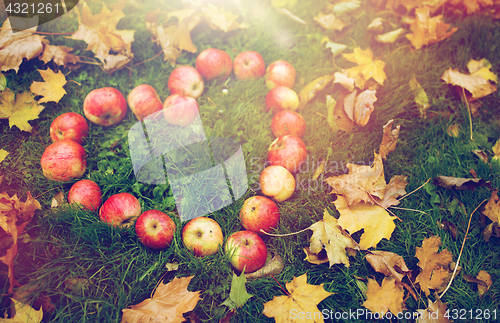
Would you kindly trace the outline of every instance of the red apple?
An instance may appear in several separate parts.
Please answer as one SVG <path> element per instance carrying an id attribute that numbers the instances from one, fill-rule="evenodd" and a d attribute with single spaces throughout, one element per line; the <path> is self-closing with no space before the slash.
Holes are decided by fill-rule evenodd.
<path id="1" fill-rule="evenodd" d="M 240 219 L 244 228 L 246 229 L 260 234 L 261 230 L 268 232 L 277 227 L 280 217 L 280 212 L 278 207 L 275 202 L 274 202 L 268 198 L 261 196 L 254 196 L 247 199 L 244 203 L 240 211 Z"/>
<path id="2" fill-rule="evenodd" d="M 115 227 L 122 225 L 129 226 L 141 213 L 141 207 L 139 202 L 136 197 L 128 193 L 119 193 L 111 196 L 107 199 L 101 207 L 99 211 L 100 220 L 106 223 Z"/>
<path id="3" fill-rule="evenodd" d="M 105 87 L 103 88 L 95 89 L 88 93 L 84 101 L 83 107 L 85 116 L 93 123 L 103 126 L 112 126 L 122 121 L 126 115 L 127 109 L 127 103 L 125 98 L 121 92 L 114 88 L 110 87 Z"/>
<path id="4" fill-rule="evenodd" d="M 264 169 L 260 176 L 260 187 L 263 193 L 264 194 L 271 197 L 276 201 L 281 202 L 286 200 L 291 197 L 295 190 L 296 183 L 295 179 L 291 173 L 285 168 L 281 166 L 269 166 Z"/>
<path id="5" fill-rule="evenodd" d="M 154 249 L 163 249 L 169 246 L 173 239 L 176 228 L 175 222 L 166 214 L 157 210 L 148 210 L 141 214 L 137 219 L 135 223 L 135 231 L 140 242 L 147 247 Z"/>
<path id="6" fill-rule="evenodd" d="M 215 220 L 205 217 L 197 217 L 188 222 L 184 227 L 181 233 L 182 240 L 185 246 L 194 253 L 195 256 L 206 256 L 215 254 L 223 244 L 223 236 L 222 231 L 219 225 Z"/>
<path id="7" fill-rule="evenodd" d="M 64 139 L 66 140 L 60 140 L 53 143 L 46 148 L 41 158 L 41 166 L 45 177 L 51 180 L 58 181 L 67 181 L 79 178 L 86 172 L 86 153 L 83 147 L 78 143 L 72 140 Z"/>
<path id="8" fill-rule="evenodd" d="M 298 113 L 290 110 L 283 110 L 275 114 L 272 120 L 271 125 L 271 129 L 273 134 L 277 137 L 284 135 L 292 135 L 297 137 L 302 138 L 305 133 L 306 127 L 304 118 Z"/>
<path id="9" fill-rule="evenodd" d="M 97 211 L 102 203 L 102 193 L 99 186 L 93 181 L 88 179 L 84 179 L 77 182 L 71 187 L 68 193 L 68 203 L 77 203 L 82 205 L 86 209 L 92 211 Z"/>
<path id="10" fill-rule="evenodd" d="M 155 89 L 151 86 L 147 84 L 142 84 L 135 87 L 129 94 L 127 98 L 128 105 L 136 117 L 141 121 L 147 116 L 161 110 L 163 107 L 162 103 Z"/>
<path id="11" fill-rule="evenodd" d="M 251 273 L 263 267 L 267 258 L 267 248 L 264 242 L 260 236 L 254 232 L 250 231 L 240 231 L 231 235 L 227 240 L 225 246 L 225 251 L 229 256 L 230 263 L 235 269 L 241 272 L 245 269 L 245 273 Z"/>
<path id="12" fill-rule="evenodd" d="M 191 97 L 185 97 L 177 94 L 173 94 L 168 97 L 165 101 L 163 105 L 163 114 L 166 121 L 171 124 L 180 126 L 185 127 L 191 124 L 195 120 L 199 113 L 197 101 Z"/>
<path id="13" fill-rule="evenodd" d="M 238 80 L 252 79 L 256 79 L 264 76 L 265 72 L 265 63 L 262 57 L 258 52 L 252 51 L 245 51 L 237 55 L 234 60 L 234 73 Z"/>
<path id="14" fill-rule="evenodd" d="M 226 80 L 230 74 L 232 70 L 233 66 L 232 60 L 228 53 L 222 50 L 217 49 L 213 48 L 208 48 L 201 52 L 198 56 L 196 60 L 196 69 L 205 80 L 206 81 L 210 81 L 214 79 L 221 80 Z"/>
<path id="15" fill-rule="evenodd" d="M 292 174 L 297 172 L 302 162 L 306 160 L 307 156 L 307 152 L 306 147 L 303 141 L 298 137 L 290 135 L 285 135 L 277 138 L 272 142 L 268 149 L 268 161 L 273 165 L 279 165 L 284 167 L 289 170 Z"/>
<path id="16" fill-rule="evenodd" d="M 83 144 L 84 140 L 88 136 L 89 128 L 87 122 L 83 116 L 77 113 L 72 112 L 68 112 L 60 115 L 56 118 L 55 118 L 50 127 L 50 136 L 53 143 L 59 140 L 68 139 L 75 141 L 80 144 Z"/>
<path id="17" fill-rule="evenodd" d="M 295 91 L 287 87 L 283 86 L 278 86 L 269 91 L 266 97 L 265 101 L 266 111 L 268 112 L 272 110 L 274 114 L 275 113 L 284 110 L 297 110 L 299 104 L 299 100 L 298 96 Z"/>
<path id="18" fill-rule="evenodd" d="M 285 86 L 291 88 L 295 85 L 296 72 L 293 66 L 289 63 L 283 60 L 279 60 L 272 63 L 268 66 L 266 70 L 265 81 L 266 86 L 270 89 L 272 89 L 278 86 Z"/>
<path id="19" fill-rule="evenodd" d="M 175 68 L 170 75 L 168 81 L 168 87 L 170 91 L 170 94 L 178 94 L 182 96 L 188 96 L 197 99 L 203 93 L 204 87 L 203 79 L 199 73 L 196 69 L 190 66 L 180 66 Z"/>

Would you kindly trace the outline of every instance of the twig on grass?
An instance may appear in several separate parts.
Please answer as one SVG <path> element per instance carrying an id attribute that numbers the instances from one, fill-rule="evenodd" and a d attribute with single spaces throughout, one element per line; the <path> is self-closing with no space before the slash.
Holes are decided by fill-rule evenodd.
<path id="1" fill-rule="evenodd" d="M 268 233 L 262 229 L 260 229 L 260 232 L 266 235 L 277 237 L 291 236 L 294 235 L 304 232 L 310 229 L 310 227 L 308 227 L 304 229 L 297 232 L 290 233 L 286 234 L 276 234 Z"/>

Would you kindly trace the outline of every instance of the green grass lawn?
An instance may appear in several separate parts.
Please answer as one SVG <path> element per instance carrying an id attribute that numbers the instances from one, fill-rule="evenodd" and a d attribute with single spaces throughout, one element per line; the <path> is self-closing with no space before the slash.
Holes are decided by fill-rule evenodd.
<path id="1" fill-rule="evenodd" d="M 470 138 L 470 125 L 466 103 L 439 78 L 448 67 L 464 70 L 469 59 L 489 59 L 495 74 L 500 73 L 500 23 L 485 15 L 458 17 L 445 14 L 445 21 L 459 30 L 446 40 L 415 50 L 404 36 L 391 44 L 378 44 L 365 29 L 373 19 L 380 16 L 399 26 L 407 28 L 396 15 L 388 11 L 378 13 L 366 0 L 348 20 L 352 23 L 341 32 L 324 31 L 312 20 L 328 1 L 300 1 L 291 11 L 308 23 L 302 25 L 280 14 L 266 1 L 215 1 L 216 5 L 240 15 L 250 28 L 226 33 L 200 25 L 190 33 L 199 52 L 208 47 L 223 49 L 233 58 L 242 51 L 252 50 L 260 52 L 267 65 L 278 59 L 289 61 L 297 71 L 296 92 L 313 79 L 354 65 L 337 55 L 336 60 L 320 40 L 325 36 L 348 46 L 344 53 L 351 53 L 355 47 L 371 48 L 375 58 L 384 61 L 387 79 L 377 92 L 375 109 L 366 127 L 356 127 L 348 133 L 331 131 L 327 122 L 326 93 L 338 98 L 338 86 L 330 85 L 300 112 L 305 117 L 307 129 L 303 138 L 308 150 L 310 165 L 296 175 L 298 187 L 291 199 L 280 203 L 281 221 L 274 233 L 284 234 L 301 230 L 322 219 L 325 210 L 338 217 L 331 188 L 321 179 L 345 173 L 345 163 L 370 164 L 382 138 L 382 127 L 390 118 L 402 126 L 397 146 L 384 163 L 386 180 L 397 174 L 408 176 L 407 192 L 411 192 L 437 175 L 472 178 L 471 169 L 497 189 L 500 182 L 500 167 L 483 162 L 470 151 L 480 149 L 492 156 L 492 147 L 500 136 L 500 95 L 496 92 L 480 100 L 482 106 L 472 120 L 473 142 Z M 9 126 L 8 120 L 0 120 L 0 148 L 11 152 L 0 165 L 0 192 L 19 195 L 24 201 L 27 190 L 43 205 L 25 230 L 32 239 L 20 243 L 19 253 L 15 260 L 15 276 L 19 283 L 36 286 L 33 297 L 46 292 L 57 309 L 44 317 L 45 322 L 120 322 L 122 309 L 148 298 L 158 281 L 194 275 L 188 290 L 201 292 L 201 299 L 193 312 L 204 322 L 218 322 L 229 310 L 220 304 L 229 296 L 233 271 L 224 252 L 198 259 L 183 246 L 180 236 L 181 221 L 174 217 L 178 230 L 169 249 L 154 252 L 140 244 L 133 229 L 115 229 L 99 221 L 98 213 L 65 208 L 51 209 L 51 200 L 58 191 L 67 193 L 72 184 L 49 181 L 41 174 L 40 157 L 50 143 L 49 126 L 56 116 L 71 111 L 83 114 L 84 97 L 93 89 L 110 86 L 117 88 L 126 96 L 135 86 L 145 83 L 154 86 L 163 101 L 168 95 L 167 81 L 173 67 L 160 56 L 132 68 L 124 68 L 111 75 L 104 73 L 99 66 L 83 64 L 76 70 L 61 69 L 70 82 L 65 87 L 67 94 L 56 104 L 49 101 L 38 119 L 32 122 L 32 134 Z M 232 74 L 226 82 L 206 82 L 205 91 L 198 101 L 201 117 L 207 136 L 232 137 L 242 145 L 246 161 L 250 190 L 236 202 L 208 216 L 220 223 L 225 238 L 241 229 L 239 211 L 246 197 L 263 194 L 258 190 L 258 177 L 267 157 L 267 148 L 274 138 L 270 129 L 272 115 L 264 111 L 264 99 L 268 91 L 262 79 L 254 81 L 238 81 Z M 281 256 L 286 264 L 279 275 L 247 281 L 247 291 L 254 295 L 234 316 L 230 322 L 273 322 L 262 314 L 264 303 L 285 294 L 280 286 L 307 272 L 308 284 L 324 284 L 324 289 L 335 294 L 320 302 L 319 309 L 347 312 L 364 308 L 365 295 L 362 287 L 368 277 L 381 282 L 385 275 L 373 271 L 362 251 L 350 257 L 351 266 L 322 264 L 315 265 L 305 261 L 304 247 L 309 246 L 310 230 L 297 235 L 264 238 L 269 250 Z M 392 212 L 400 218 L 390 240 L 383 239 L 375 249 L 394 252 L 403 257 L 409 269 L 419 273 L 414 249 L 426 238 L 437 234 L 457 262 L 471 212 L 492 193 L 486 188 L 464 191 L 436 188 L 434 198 L 423 188 L 404 199 Z M 84 176 L 97 182 L 103 191 L 103 200 L 116 193 L 127 192 L 138 197 L 143 210 L 176 211 L 168 184 L 155 186 L 139 183 L 134 176 L 127 139 L 128 130 L 138 121 L 130 110 L 122 123 L 108 128 L 89 123 L 90 135 L 84 146 L 87 153 L 87 170 Z M 493 236 L 487 243 L 483 238 L 484 218 L 477 211 L 472 217 L 471 225 L 460 261 L 461 270 L 442 300 L 451 309 L 500 311 L 500 239 Z M 135 64 L 152 58 L 159 52 L 144 24 L 146 13 L 153 10 L 169 11 L 183 7 L 179 1 L 148 1 L 128 5 L 118 28 L 136 30 L 132 50 Z M 6 71 L 7 87 L 17 92 L 28 91 L 33 81 L 42 81 L 37 69 L 47 68 L 38 59 L 22 63 L 18 72 Z M 434 117 L 421 118 L 408 83 L 413 73 L 427 94 Z M 74 32 L 78 26 L 76 14 L 72 12 L 37 29 L 47 33 Z M 45 35 L 51 44 L 73 47 L 76 55 L 94 57 L 84 42 L 59 35 Z M 465 281 L 463 275 L 476 276 L 481 269 L 491 274 L 493 284 L 485 296 L 479 297 L 476 284 Z M 406 311 L 427 308 L 426 295 L 418 290 L 417 300 L 407 293 Z M 4 312 L 8 304 L 7 266 L 0 266 L 2 300 L 0 312 Z M 320 159 L 329 161 L 330 168 L 315 182 L 311 177 Z M 177 60 L 178 65 L 194 65 L 197 54 L 184 52 Z M 457 238 L 438 225 L 445 220 L 457 225 Z M 450 137 L 446 131 L 452 123 L 461 126 L 458 137 Z M 180 264 L 178 272 L 167 272 L 164 266 L 173 260 Z M 81 280 L 79 287 L 67 288 L 68 278 Z M 337 321 L 354 322 L 370 321 L 362 318 Z M 91 7 L 99 11 L 99 4 L 92 2 Z M 466 208 L 456 207 L 455 198 Z"/>

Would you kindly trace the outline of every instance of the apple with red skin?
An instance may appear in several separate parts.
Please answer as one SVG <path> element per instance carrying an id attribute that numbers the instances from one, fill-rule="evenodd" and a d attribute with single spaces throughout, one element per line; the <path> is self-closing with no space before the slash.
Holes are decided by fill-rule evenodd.
<path id="1" fill-rule="evenodd" d="M 147 247 L 158 250 L 163 249 L 169 246 L 173 240 L 176 229 L 175 223 L 166 213 L 156 210 L 148 210 L 141 214 L 137 219 L 135 223 L 135 231 L 140 242 Z"/>
<path id="2" fill-rule="evenodd" d="M 164 107 L 155 89 L 151 86 L 147 84 L 142 84 L 135 87 L 129 94 L 127 98 L 128 105 L 138 120 L 142 121 L 145 117 L 156 112 L 161 110 Z"/>
<path id="3" fill-rule="evenodd" d="M 267 248 L 263 240 L 259 235 L 252 231 L 244 230 L 246 231 L 240 231 L 233 234 L 227 239 L 225 246 L 225 251 L 229 256 L 229 260 L 233 268 L 241 272 L 245 269 L 245 273 L 251 273 L 263 267 L 267 259 Z"/>
<path id="4" fill-rule="evenodd" d="M 78 143 L 72 140 L 64 139 L 65 140 L 60 140 L 53 143 L 46 148 L 41 158 L 41 166 L 45 177 L 51 180 L 58 181 L 67 181 L 79 178 L 86 172 L 86 153 L 83 147 Z"/>
<path id="5" fill-rule="evenodd" d="M 190 66 L 179 66 L 173 70 L 169 77 L 167 86 L 168 86 L 171 95 L 176 94 L 183 96 L 188 96 L 196 99 L 202 95 L 204 88 L 204 83 L 202 78 L 199 72 L 194 68 Z"/>
<path id="6" fill-rule="evenodd" d="M 285 86 L 291 88 L 295 85 L 296 72 L 294 68 L 291 64 L 283 60 L 279 60 L 272 63 L 267 67 L 265 77 L 265 84 L 270 90 L 276 87 L 281 86 Z"/>
<path id="7" fill-rule="evenodd" d="M 233 65 L 234 65 L 234 73 L 238 80 L 257 79 L 265 75 L 265 63 L 262 57 L 258 52 L 252 51 L 246 51 L 242 52 L 235 57 Z"/>
<path id="8" fill-rule="evenodd" d="M 302 138 L 305 133 L 306 127 L 304 118 L 298 113 L 290 110 L 282 110 L 275 114 L 272 120 L 271 125 L 271 130 L 273 134 L 277 137 L 284 135 L 292 135 L 297 137 Z"/>
<path id="9" fill-rule="evenodd" d="M 268 112 L 272 110 L 274 114 L 283 110 L 297 110 L 299 103 L 299 98 L 296 92 L 290 88 L 283 86 L 278 86 L 269 91 L 266 97 L 265 101 L 266 111 Z"/>
<path id="10" fill-rule="evenodd" d="M 213 219 L 205 217 L 198 217 L 189 221 L 184 227 L 181 233 L 182 240 L 187 249 L 192 251 L 195 256 L 206 256 L 215 254 L 223 244 L 223 234 L 219 224 Z"/>
<path id="11" fill-rule="evenodd" d="M 168 96 L 163 105 L 163 115 L 166 121 L 171 124 L 183 127 L 185 127 L 189 125 L 195 120 L 199 113 L 197 101 L 191 97 L 185 97 L 178 94 L 175 94 Z"/>
<path id="12" fill-rule="evenodd" d="M 220 80 L 226 80 L 229 76 L 231 72 L 233 67 L 233 63 L 231 58 L 228 53 L 222 50 L 213 48 L 208 48 L 201 52 L 198 56 L 195 63 L 197 71 L 198 71 L 205 81 L 210 81 L 215 79 Z"/>
<path id="13" fill-rule="evenodd" d="M 93 181 L 88 179 L 84 179 L 79 181 L 72 185 L 68 193 L 68 204 L 77 203 L 81 205 L 86 209 L 92 211 L 97 211 L 102 203 L 102 193 L 100 187 Z"/>
<path id="14" fill-rule="evenodd" d="M 280 202 L 284 201 L 291 197 L 295 191 L 296 183 L 295 179 L 291 173 L 285 168 L 281 166 L 277 165 L 273 165 L 265 168 L 262 172 L 260 176 L 260 186 L 262 193 L 274 199 L 275 201 Z"/>
<path id="15" fill-rule="evenodd" d="M 99 210 L 99 216 L 101 220 L 106 223 L 115 227 L 122 225 L 127 226 L 131 225 L 133 221 L 137 219 L 141 214 L 141 207 L 139 202 L 137 198 L 131 194 L 125 192 L 112 195 L 106 200 Z"/>
<path id="16" fill-rule="evenodd" d="M 95 89 L 88 93 L 84 101 L 83 107 L 85 116 L 92 122 L 98 125 L 105 126 L 112 126 L 122 121 L 126 115 L 127 109 L 127 103 L 125 98 L 120 91 L 112 87 L 105 87 L 103 88 Z"/>
<path id="17" fill-rule="evenodd" d="M 82 145 L 85 139 L 88 135 L 89 129 L 88 124 L 84 117 L 78 113 L 69 112 L 62 114 L 55 118 L 50 127 L 50 136 L 53 143 L 59 140 L 68 139 L 72 140 Z"/>
<path id="18" fill-rule="evenodd" d="M 268 149 L 268 160 L 271 165 L 279 165 L 284 167 L 289 170 L 292 174 L 297 172 L 302 162 L 306 161 L 307 155 L 307 150 L 305 145 L 303 141 L 298 137 L 290 135 L 285 135 L 277 138 L 272 142 Z"/>
<path id="19" fill-rule="evenodd" d="M 244 228 L 251 231 L 261 234 L 261 230 L 268 232 L 272 231 L 272 229 L 276 228 L 280 219 L 280 212 L 278 207 L 275 202 L 263 196 L 254 196 L 246 199 L 240 211 L 240 219 Z"/>

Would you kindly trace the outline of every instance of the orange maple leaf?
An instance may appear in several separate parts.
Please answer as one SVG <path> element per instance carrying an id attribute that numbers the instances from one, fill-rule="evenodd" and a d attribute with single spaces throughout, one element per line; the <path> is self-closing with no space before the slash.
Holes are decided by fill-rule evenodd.
<path id="1" fill-rule="evenodd" d="M 180 322 L 184 320 L 183 313 L 193 310 L 199 300 L 200 291 L 193 292 L 189 292 L 187 288 L 191 280 L 194 276 L 189 277 L 175 278 L 167 284 L 160 283 L 151 298 L 146 299 L 140 303 L 122 310 L 123 314 L 121 323 L 150 322 L 163 322 L 167 323 Z"/>
<path id="2" fill-rule="evenodd" d="M 402 313 L 404 306 L 404 291 L 402 285 L 396 281 L 393 277 L 385 277 L 380 286 L 375 279 L 368 279 L 368 283 L 367 285 L 368 289 L 366 293 L 367 300 L 362 305 L 373 312 L 379 313 L 382 315 L 389 311 L 394 314 Z"/>
<path id="3" fill-rule="evenodd" d="M 453 35 L 457 30 L 457 28 L 452 28 L 448 31 L 450 24 L 445 24 L 442 20 L 442 14 L 431 18 L 430 15 L 430 10 L 428 6 L 424 6 L 416 9 L 415 12 L 416 18 L 410 22 L 410 28 L 413 33 L 405 35 L 410 41 L 415 49 L 419 49 L 424 46 L 439 42 Z"/>

